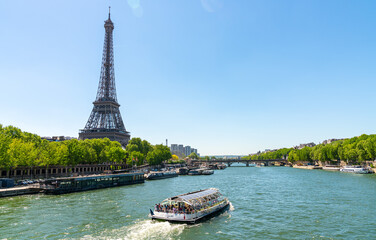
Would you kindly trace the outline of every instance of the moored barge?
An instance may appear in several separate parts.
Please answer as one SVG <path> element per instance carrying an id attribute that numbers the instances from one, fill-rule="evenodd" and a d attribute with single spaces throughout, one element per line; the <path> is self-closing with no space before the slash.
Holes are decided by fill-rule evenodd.
<path id="1" fill-rule="evenodd" d="M 166 199 L 160 203 L 155 205 L 154 211 L 150 209 L 150 214 L 152 219 L 168 221 L 172 222 L 189 223 L 195 223 L 207 218 L 211 217 L 229 208 L 230 203 L 217 189 L 213 188 L 188 193 L 180 195 Z"/>
<path id="2" fill-rule="evenodd" d="M 43 181 L 40 185 L 44 193 L 49 194 L 62 194 L 74 192 L 84 191 L 104 188 L 142 183 L 144 183 L 145 178 L 143 173 L 127 173 L 123 174 L 116 174 L 100 175 L 96 175 L 80 177 L 72 177 L 52 179 L 48 179 Z"/>
<path id="3" fill-rule="evenodd" d="M 188 172 L 188 175 L 210 175 L 214 174 L 214 170 L 203 168 L 199 169 L 193 169 Z"/>
<path id="4" fill-rule="evenodd" d="M 178 174 L 174 171 L 168 171 L 162 172 L 162 171 L 160 172 L 151 172 L 148 174 L 147 174 L 146 178 L 149 180 L 155 180 L 169 178 L 178 177 Z"/>

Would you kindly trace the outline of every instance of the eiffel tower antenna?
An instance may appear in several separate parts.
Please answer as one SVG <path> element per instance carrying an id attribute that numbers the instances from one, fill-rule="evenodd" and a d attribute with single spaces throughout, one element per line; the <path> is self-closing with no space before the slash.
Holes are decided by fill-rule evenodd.
<path id="1" fill-rule="evenodd" d="M 103 50 L 101 71 L 97 94 L 95 101 L 93 102 L 94 106 L 84 129 L 79 131 L 79 139 L 108 138 L 113 141 L 119 141 L 124 148 L 127 145 L 130 138 L 130 133 L 126 131 L 119 109 L 120 106 L 117 101 L 115 81 L 114 63 L 113 44 L 113 34 L 114 25 L 110 18 L 110 6 L 109 8 L 109 15 L 104 25 L 105 31 L 105 37 Z"/>

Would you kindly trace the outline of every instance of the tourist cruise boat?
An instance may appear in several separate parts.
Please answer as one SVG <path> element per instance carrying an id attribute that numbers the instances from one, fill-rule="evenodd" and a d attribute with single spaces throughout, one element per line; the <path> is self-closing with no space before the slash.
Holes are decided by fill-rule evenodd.
<path id="1" fill-rule="evenodd" d="M 230 203 L 217 189 L 213 188 L 188 193 L 180 195 L 166 199 L 160 203 L 155 205 L 154 211 L 150 209 L 150 215 L 152 219 L 163 220 L 172 222 L 191 223 L 195 223 L 205 218 L 208 218 L 225 210 L 229 208 Z"/>
<path id="2" fill-rule="evenodd" d="M 158 171 L 156 172 L 151 172 L 145 176 L 149 180 L 151 180 L 163 179 L 167 178 L 178 177 L 178 174 L 174 171 Z"/>
<path id="3" fill-rule="evenodd" d="M 339 170 L 342 172 L 345 172 L 361 174 L 365 174 L 369 173 L 369 170 L 368 169 L 361 166 L 346 166 Z"/>

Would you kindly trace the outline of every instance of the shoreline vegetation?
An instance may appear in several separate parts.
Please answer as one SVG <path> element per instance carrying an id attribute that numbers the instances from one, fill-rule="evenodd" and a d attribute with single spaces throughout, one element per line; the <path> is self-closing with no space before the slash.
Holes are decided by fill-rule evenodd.
<path id="1" fill-rule="evenodd" d="M 124 150 L 119 143 L 115 141 L 111 141 L 107 138 L 101 139 L 90 139 L 80 140 L 74 139 L 57 142 L 53 141 L 51 142 L 35 134 L 24 132 L 20 129 L 13 126 L 8 126 L 4 127 L 0 123 L 0 169 L 8 171 L 17 167 L 30 167 L 41 166 L 46 167 L 55 165 L 64 166 L 74 166 L 82 164 L 94 164 L 125 163 L 129 166 L 137 165 L 138 166 L 145 164 L 154 165 L 158 165 L 167 160 L 172 158 L 170 150 L 167 146 L 161 145 L 151 145 L 148 141 L 137 138 L 132 138 Z"/>
<path id="2" fill-rule="evenodd" d="M 92 139 L 80 140 L 74 139 L 56 142 L 46 140 L 35 134 L 24 132 L 20 129 L 13 126 L 4 126 L 0 124 L 0 169 L 8 171 L 20 167 L 37 167 L 62 166 L 74 166 L 86 164 L 125 164 L 130 167 L 135 166 L 142 166 L 146 164 L 152 166 L 159 165 L 163 162 L 168 163 L 181 163 L 185 160 L 179 160 L 178 156 L 172 155 L 169 148 L 163 145 L 151 145 L 148 141 L 137 138 L 132 138 L 124 150 L 117 141 L 111 141 L 107 138 L 101 139 Z M 307 146 L 301 149 L 291 148 L 284 148 L 255 154 L 243 157 L 242 159 L 249 160 L 263 160 L 284 159 L 293 164 L 299 164 L 303 162 L 315 163 L 320 162 L 325 164 L 338 165 L 342 162 L 355 165 L 356 164 L 363 165 L 376 159 L 376 135 L 368 135 L 364 134 L 358 137 L 338 140 L 327 144 L 321 144 L 311 147 Z M 189 157 L 197 159 L 200 157 L 191 154 Z M 373 163 L 370 163 L 370 167 L 374 169 Z"/>
<path id="3" fill-rule="evenodd" d="M 346 139 L 338 140 L 328 144 L 321 144 L 311 147 L 306 146 L 306 147 L 300 149 L 290 148 L 285 148 L 256 154 L 243 157 L 243 159 L 249 160 L 284 159 L 288 160 L 290 163 L 294 164 L 300 162 L 308 162 L 312 163 L 317 162 L 328 162 L 332 164 L 338 164 L 342 161 L 346 162 L 347 164 L 362 165 L 369 161 L 374 161 L 376 158 L 376 135 L 368 135 L 364 134 L 360 136 Z M 372 167 L 374 167 L 371 162 Z"/>

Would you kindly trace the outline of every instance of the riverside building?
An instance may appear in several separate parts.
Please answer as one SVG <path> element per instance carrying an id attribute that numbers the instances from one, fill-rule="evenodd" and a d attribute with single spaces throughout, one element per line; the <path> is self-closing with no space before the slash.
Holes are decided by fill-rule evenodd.
<path id="1" fill-rule="evenodd" d="M 197 150 L 198 149 L 193 148 L 190 146 L 189 145 L 185 146 L 181 144 L 172 144 L 171 143 L 170 148 L 171 153 L 176 155 L 180 157 L 186 156 L 184 157 L 186 157 L 190 155 L 191 153 L 195 153 L 199 156 L 200 156 Z"/>

